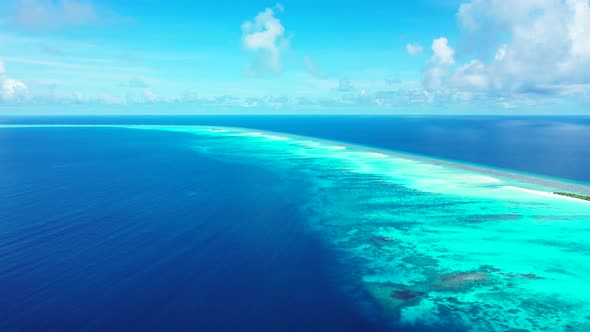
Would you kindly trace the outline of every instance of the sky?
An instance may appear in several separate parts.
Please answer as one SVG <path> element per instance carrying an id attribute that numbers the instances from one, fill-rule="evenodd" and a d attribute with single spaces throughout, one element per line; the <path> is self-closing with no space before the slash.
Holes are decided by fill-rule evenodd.
<path id="1" fill-rule="evenodd" d="M 508 115 L 531 114 L 590 114 L 590 0 L 421 0 L 411 1 L 291 0 L 271 1 L 127 0 L 1 0 L 0 5 L 0 114 L 414 114 L 491 114 Z"/>

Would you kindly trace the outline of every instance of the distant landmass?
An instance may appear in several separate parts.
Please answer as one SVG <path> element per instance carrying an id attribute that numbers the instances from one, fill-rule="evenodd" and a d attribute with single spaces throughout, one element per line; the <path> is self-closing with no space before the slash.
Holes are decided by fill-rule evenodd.
<path id="1" fill-rule="evenodd" d="M 590 196 L 576 194 L 572 193 L 562 192 L 554 192 L 554 194 L 574 198 L 583 200 L 590 201 Z"/>

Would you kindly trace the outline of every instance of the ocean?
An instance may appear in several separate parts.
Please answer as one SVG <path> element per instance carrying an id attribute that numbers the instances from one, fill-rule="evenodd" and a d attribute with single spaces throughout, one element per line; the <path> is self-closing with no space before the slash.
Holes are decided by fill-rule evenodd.
<path id="1" fill-rule="evenodd" d="M 550 194 L 562 189 L 588 194 L 590 179 L 590 117 L 460 117 L 256 116 L 152 117 L 42 117 L 2 118 L 0 134 L 0 331 L 380 331 L 565 330 L 585 330 L 590 316 L 590 244 L 590 204 Z"/>

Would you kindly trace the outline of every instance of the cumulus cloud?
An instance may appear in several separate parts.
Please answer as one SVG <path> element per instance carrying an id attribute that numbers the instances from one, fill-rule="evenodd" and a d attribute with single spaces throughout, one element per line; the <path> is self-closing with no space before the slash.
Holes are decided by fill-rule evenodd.
<path id="1" fill-rule="evenodd" d="M 155 102 L 159 100 L 158 96 L 152 91 L 148 89 L 144 89 L 143 92 L 143 96 L 147 102 Z"/>
<path id="2" fill-rule="evenodd" d="M 0 60 L 0 101 L 5 102 L 9 102 L 18 101 L 30 98 L 29 88 L 22 82 L 11 78 L 7 75 L 4 65 L 5 64 Z"/>
<path id="3" fill-rule="evenodd" d="M 79 0 L 18 0 L 14 11 L 9 18 L 9 22 L 26 29 L 37 30 L 54 29 L 69 26 L 77 26 L 100 23 L 103 19 L 93 4 L 87 1 Z"/>
<path id="4" fill-rule="evenodd" d="M 152 90 L 146 87 L 141 89 L 138 85 L 137 87 L 129 89 L 126 93 L 122 98 L 126 104 L 132 104 L 155 103 L 165 103 L 171 101 L 179 101 L 183 100 L 181 95 L 173 98 L 161 97 Z"/>
<path id="5" fill-rule="evenodd" d="M 444 87 L 447 74 L 451 65 L 455 63 L 454 56 L 455 52 L 448 44 L 448 39 L 444 37 L 439 38 L 434 40 L 431 47 L 433 54 L 426 69 L 424 70 L 422 80 L 424 87 L 429 90 L 439 90 Z"/>
<path id="6" fill-rule="evenodd" d="M 455 65 L 455 53 L 445 37 L 433 41 L 433 55 L 423 74 L 424 87 L 431 90 L 456 90 L 472 93 L 483 93 L 498 97 L 525 94 L 550 95 L 568 95 L 590 92 L 590 2 L 586 0 L 526 0 L 509 2 L 502 0 L 472 0 L 461 5 L 457 15 L 463 35 L 464 48 L 459 56 L 465 60 Z M 485 47 L 469 47 L 474 40 L 484 40 L 489 45 Z"/>
<path id="7" fill-rule="evenodd" d="M 252 51 L 256 56 L 255 61 L 249 70 L 255 72 L 265 72 L 278 73 L 282 71 L 281 57 L 283 50 L 288 47 L 288 40 L 285 36 L 285 29 L 278 18 L 275 17 L 275 11 L 281 12 L 285 9 L 281 5 L 277 5 L 273 8 L 267 8 L 261 12 L 251 21 L 247 21 L 242 24 L 242 29 L 243 35 L 242 42 L 244 47 L 248 50 Z"/>
<path id="8" fill-rule="evenodd" d="M 490 79 L 485 64 L 479 60 L 472 60 L 472 61 L 457 68 L 450 78 L 451 86 L 463 89 L 469 89 L 484 90 L 489 88 L 490 84 Z"/>
<path id="9" fill-rule="evenodd" d="M 432 48 L 433 54 L 432 61 L 438 64 L 445 65 L 451 65 L 455 62 L 454 57 L 454 51 L 448 44 L 448 40 L 444 37 L 433 40 Z"/>
<path id="10" fill-rule="evenodd" d="M 406 52 L 410 55 L 412 56 L 421 54 L 423 51 L 423 47 L 421 46 L 422 45 L 409 43 L 409 44 L 406 45 Z"/>

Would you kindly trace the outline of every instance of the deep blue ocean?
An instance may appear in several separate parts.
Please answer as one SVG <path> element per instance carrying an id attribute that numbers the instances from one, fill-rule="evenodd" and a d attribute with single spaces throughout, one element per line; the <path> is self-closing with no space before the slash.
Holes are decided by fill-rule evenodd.
<path id="1" fill-rule="evenodd" d="M 355 290 L 342 291 L 339 279 L 347 279 L 347 268 L 316 233 L 308 229 L 300 207 L 306 203 L 308 186 L 301 174 L 287 174 L 235 161 L 212 159 L 191 149 L 197 138 L 181 133 L 104 128 L 30 128 L 0 130 L 0 331 L 384 331 L 388 326 L 372 314 L 371 304 L 350 296 Z M 202 117 L 58 117 L 4 118 L 0 123 L 59 124 L 190 124 L 245 127 L 337 140 L 590 183 L 590 117 L 501 117 L 318 117 L 208 116 Z"/>

